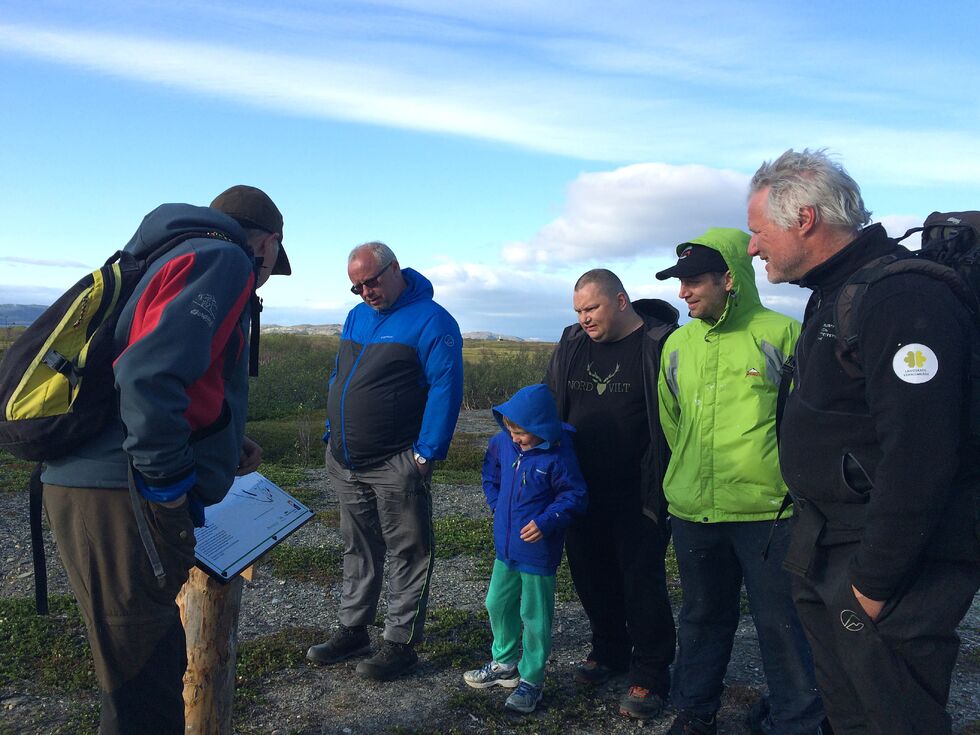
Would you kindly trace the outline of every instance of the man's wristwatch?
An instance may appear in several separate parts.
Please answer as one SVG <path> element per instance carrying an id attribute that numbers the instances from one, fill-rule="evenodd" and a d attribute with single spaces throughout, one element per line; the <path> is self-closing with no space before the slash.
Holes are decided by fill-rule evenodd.
<path id="1" fill-rule="evenodd" d="M 417 463 L 421 465 L 425 465 L 427 463 L 427 459 L 418 452 L 414 453 L 414 458 Z"/>

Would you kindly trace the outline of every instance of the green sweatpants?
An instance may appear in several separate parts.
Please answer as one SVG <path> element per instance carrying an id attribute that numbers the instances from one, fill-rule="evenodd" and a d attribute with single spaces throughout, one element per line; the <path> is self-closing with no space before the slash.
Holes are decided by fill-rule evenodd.
<path id="1" fill-rule="evenodd" d="M 554 611 L 555 589 L 555 577 L 512 571 L 501 560 L 495 560 L 486 600 L 493 637 L 492 652 L 493 660 L 505 664 L 513 664 L 518 658 L 518 644 L 523 638 L 523 648 L 517 667 L 522 679 L 539 686 L 544 683 L 544 669 L 551 650 L 551 634 Z"/>

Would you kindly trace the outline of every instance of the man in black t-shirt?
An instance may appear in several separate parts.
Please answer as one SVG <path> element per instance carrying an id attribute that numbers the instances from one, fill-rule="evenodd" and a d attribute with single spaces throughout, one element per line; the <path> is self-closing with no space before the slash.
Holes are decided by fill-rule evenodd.
<path id="1" fill-rule="evenodd" d="M 643 300 L 631 303 L 619 278 L 606 269 L 587 271 L 576 283 L 572 300 L 579 322 L 565 329 L 549 365 L 546 380 L 556 399 L 561 418 L 576 427 L 575 450 L 590 491 L 588 513 L 572 521 L 565 544 L 573 580 L 592 628 L 592 651 L 575 672 L 576 681 L 597 685 L 616 672 L 629 672 L 628 688 L 620 703 L 620 713 L 641 720 L 659 715 L 669 692 L 669 668 L 675 651 L 675 629 L 666 587 L 664 559 L 668 538 L 662 480 L 668 461 L 667 446 L 660 430 L 657 406 L 657 378 L 662 343 L 677 324 L 677 311 L 663 300 Z"/>

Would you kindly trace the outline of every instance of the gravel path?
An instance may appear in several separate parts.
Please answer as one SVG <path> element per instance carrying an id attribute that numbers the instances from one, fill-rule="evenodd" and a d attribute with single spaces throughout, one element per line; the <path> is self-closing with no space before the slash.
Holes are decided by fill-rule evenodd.
<path id="1" fill-rule="evenodd" d="M 236 731 L 239 735 L 272 734 L 463 733 L 550 732 L 562 706 L 578 706 L 582 716 L 560 726 L 563 733 L 627 733 L 641 729 L 652 734 L 666 732 L 672 713 L 643 725 L 618 717 L 617 700 L 626 684 L 621 678 L 597 689 L 584 704 L 578 687 L 570 681 L 573 666 L 587 653 L 588 623 L 577 602 L 560 602 L 556 609 L 554 644 L 543 705 L 531 718 L 497 717 L 505 695 L 498 689 L 475 692 L 462 685 L 460 668 L 439 666 L 423 657 L 415 673 L 388 684 L 369 683 L 354 676 L 354 662 L 326 668 L 303 664 L 278 671 L 262 681 L 259 702 L 237 704 Z M 336 624 L 340 587 L 275 579 L 268 567 L 260 567 L 254 580 L 245 586 L 239 635 L 244 642 L 288 628 L 315 629 L 323 639 Z M 30 681 L 0 688 L 0 733 L 51 733 L 80 711 L 97 707 L 96 697 L 88 695 L 75 698 L 43 692 Z M 719 722 L 720 734 L 747 733 L 742 721 L 750 703 L 765 688 L 751 617 L 743 616 L 726 682 L 727 687 Z M 0 596 L 33 596 L 26 493 L 0 493 L 0 544 L 4 561 L 0 583 Z M 961 629 L 964 645 L 954 677 L 950 705 L 956 734 L 980 733 L 980 602 L 976 601 Z M 482 616 L 487 580 L 478 573 L 475 559 L 463 557 L 437 560 L 432 582 L 431 608 L 458 607 Z M 484 516 L 483 494 L 477 487 L 436 485 L 433 492 L 435 515 Z M 297 545 L 340 545 L 339 531 L 326 523 L 310 522 L 286 542 Z M 67 593 L 64 576 L 49 539 L 48 557 L 50 594 Z M 327 509 L 336 504 L 323 471 L 310 470 L 306 484 L 321 491 Z M 461 431 L 486 431 L 486 411 L 464 414 Z"/>

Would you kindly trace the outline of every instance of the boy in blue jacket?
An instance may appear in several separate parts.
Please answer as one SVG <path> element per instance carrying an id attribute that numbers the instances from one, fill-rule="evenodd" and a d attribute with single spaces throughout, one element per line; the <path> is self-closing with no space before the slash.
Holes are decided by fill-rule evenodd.
<path id="1" fill-rule="evenodd" d="M 520 389 L 510 400 L 492 410 L 502 430 L 489 441 L 482 472 L 483 489 L 494 516 L 493 531 L 496 555 L 486 601 L 493 635 L 492 660 L 479 669 L 463 673 L 465 684 L 480 689 L 498 685 L 517 689 L 506 699 L 506 708 L 530 714 L 542 698 L 545 666 L 550 652 L 555 590 L 555 576 L 562 554 L 565 530 L 573 514 L 583 512 L 587 503 L 586 486 L 572 448 L 571 426 L 561 423 L 551 394 L 546 385 L 538 384 Z M 519 658 L 518 645 L 522 637 L 523 649 Z"/>

